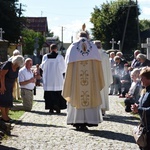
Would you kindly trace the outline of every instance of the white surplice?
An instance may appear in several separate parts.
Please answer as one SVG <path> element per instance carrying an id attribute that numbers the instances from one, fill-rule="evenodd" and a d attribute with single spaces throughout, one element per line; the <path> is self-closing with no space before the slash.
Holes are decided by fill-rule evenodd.
<path id="1" fill-rule="evenodd" d="M 98 123 L 103 121 L 102 115 L 101 111 L 100 106 L 102 102 L 100 94 L 100 89 L 101 91 L 104 86 L 104 80 L 102 66 L 101 62 L 101 58 L 97 49 L 96 45 L 89 41 L 85 38 L 80 38 L 77 42 L 72 44 L 68 49 L 66 53 L 65 59 L 67 66 L 66 75 L 64 84 L 63 93 L 64 98 L 68 101 L 67 112 L 67 124 L 84 123 L 92 124 L 94 125 L 98 125 Z"/>
<path id="2" fill-rule="evenodd" d="M 65 62 L 63 56 L 58 54 L 56 58 L 50 59 L 45 59 L 41 65 L 41 69 L 43 70 L 43 87 L 44 91 L 61 91 L 63 87 L 63 81 L 64 83 L 63 74 L 65 72 L 66 68 Z"/>
<path id="3" fill-rule="evenodd" d="M 112 75 L 110 62 L 109 61 L 109 57 L 107 53 L 106 55 L 105 51 L 104 53 L 102 49 L 99 49 L 99 53 L 101 57 L 102 61 L 102 65 L 104 77 L 105 84 L 104 88 L 100 91 L 101 95 L 102 101 L 101 109 L 104 111 L 108 111 L 109 109 L 109 95 L 108 97 L 109 91 L 109 87 L 110 85 L 113 81 Z"/>

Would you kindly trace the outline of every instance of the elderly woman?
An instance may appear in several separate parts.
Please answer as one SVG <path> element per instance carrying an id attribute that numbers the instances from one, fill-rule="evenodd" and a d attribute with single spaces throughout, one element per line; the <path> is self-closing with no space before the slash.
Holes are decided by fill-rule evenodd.
<path id="1" fill-rule="evenodd" d="M 13 95 L 12 97 L 13 86 L 15 81 L 18 76 L 18 72 L 20 67 L 24 65 L 24 58 L 20 55 L 18 55 L 13 57 L 12 61 L 6 61 L 1 68 L 0 77 L 0 104 L 1 116 L 2 114 L 1 120 L 5 122 L 9 122 L 10 120 L 9 115 L 8 117 L 9 111 L 9 110 L 13 105 Z"/>
<path id="2" fill-rule="evenodd" d="M 139 104 L 136 103 L 132 105 L 131 109 L 133 113 L 137 113 L 139 114 L 141 119 L 142 119 L 142 115 L 144 110 L 146 114 L 147 128 L 147 130 L 150 131 L 150 67 L 144 67 L 140 72 L 141 82 L 143 87 L 144 86 L 146 88 L 146 92 L 141 96 L 139 100 Z M 148 132 L 147 135 L 147 146 L 143 148 L 141 146 L 140 149 L 143 150 L 150 150 L 150 132 Z M 146 122 L 144 120 L 143 125 L 146 126 Z"/>
<path id="3" fill-rule="evenodd" d="M 148 66 L 150 66 L 150 60 L 146 58 L 146 55 L 140 53 L 140 55 L 139 53 L 136 58 L 140 63 L 140 67 L 139 65 L 140 68 Z"/>
<path id="4" fill-rule="evenodd" d="M 126 93 L 125 97 L 127 98 L 124 100 L 125 106 L 125 111 L 127 112 L 131 112 L 131 105 L 135 103 L 138 103 L 139 97 L 140 99 L 140 95 L 142 88 L 141 83 L 139 79 L 140 70 L 137 68 L 136 68 L 132 70 L 130 74 L 132 82 L 129 90 L 128 93 Z"/>
<path id="5" fill-rule="evenodd" d="M 20 51 L 16 49 L 13 51 L 13 56 L 8 59 L 8 61 L 12 61 L 12 58 L 15 56 L 20 55 Z"/>

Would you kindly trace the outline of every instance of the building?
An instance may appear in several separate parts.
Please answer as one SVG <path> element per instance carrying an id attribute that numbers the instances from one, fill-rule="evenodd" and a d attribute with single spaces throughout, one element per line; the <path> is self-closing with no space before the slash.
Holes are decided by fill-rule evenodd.
<path id="1" fill-rule="evenodd" d="M 48 32 L 48 28 L 47 17 L 26 17 L 26 25 L 25 26 L 29 29 L 31 29 L 35 31 L 36 32 L 38 32 L 43 33 L 41 34 L 45 37 Z"/>
<path id="2" fill-rule="evenodd" d="M 62 46 L 62 41 L 61 43 L 58 36 L 53 36 L 55 37 L 46 37 L 46 41 L 43 45 L 43 47 L 41 51 L 41 55 L 45 55 L 44 54 L 49 52 L 50 50 L 50 45 L 52 44 L 56 44 L 58 48 L 58 53 L 63 54 L 67 53 L 66 52 L 66 51 L 71 43 L 63 43 L 63 49 Z"/>

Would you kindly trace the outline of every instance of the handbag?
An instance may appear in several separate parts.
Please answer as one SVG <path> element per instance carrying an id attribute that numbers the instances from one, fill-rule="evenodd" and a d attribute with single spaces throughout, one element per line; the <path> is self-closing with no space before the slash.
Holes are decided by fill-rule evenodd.
<path id="1" fill-rule="evenodd" d="M 133 134 L 136 144 L 137 144 L 141 147 L 143 147 L 143 148 L 147 146 L 147 122 L 146 115 L 145 111 L 143 111 L 142 116 L 142 118 L 139 125 L 133 129 Z M 143 122 L 144 124 L 145 125 L 142 124 Z"/>

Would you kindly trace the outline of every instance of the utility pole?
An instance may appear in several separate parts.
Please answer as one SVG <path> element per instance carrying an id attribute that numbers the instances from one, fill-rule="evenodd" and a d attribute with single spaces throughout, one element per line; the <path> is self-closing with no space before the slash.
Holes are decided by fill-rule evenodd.
<path id="1" fill-rule="evenodd" d="M 124 43 L 124 42 L 126 31 L 128 21 L 130 9 L 131 7 L 131 0 L 130 1 L 130 3 L 128 7 L 128 10 L 126 19 L 125 26 L 122 39 L 121 51 L 122 51 Z"/>
<path id="2" fill-rule="evenodd" d="M 141 45 L 140 34 L 139 24 L 138 11 L 138 1 L 136 0 L 136 5 L 132 5 L 131 2 L 131 0 L 129 0 L 129 5 L 128 7 L 127 5 L 128 9 L 126 20 L 123 34 L 121 48 L 120 50 L 124 49 L 123 48 L 124 42 L 126 31 L 127 26 L 129 17 L 129 15 L 131 7 L 136 7 L 136 11 L 137 23 L 138 37 L 138 41 L 140 46 Z"/>
<path id="3" fill-rule="evenodd" d="M 41 18 L 43 14 L 43 11 L 41 11 Z"/>
<path id="4" fill-rule="evenodd" d="M 61 31 L 62 34 L 61 36 L 62 40 L 62 49 L 63 47 L 63 25 L 62 28 L 62 33 Z"/>
<path id="5" fill-rule="evenodd" d="M 62 41 L 61 46 L 61 53 L 63 56 L 63 33 L 64 27 L 62 25 L 61 30 L 61 37 Z"/>
<path id="6" fill-rule="evenodd" d="M 140 32 L 139 23 L 138 10 L 138 1 L 136 0 L 136 7 L 137 19 L 137 23 L 138 35 L 139 46 L 141 47 L 141 43 Z"/>
<path id="7" fill-rule="evenodd" d="M 21 16 L 22 4 L 23 3 L 20 3 L 19 14 L 19 19 Z"/>

